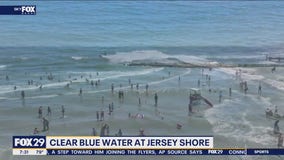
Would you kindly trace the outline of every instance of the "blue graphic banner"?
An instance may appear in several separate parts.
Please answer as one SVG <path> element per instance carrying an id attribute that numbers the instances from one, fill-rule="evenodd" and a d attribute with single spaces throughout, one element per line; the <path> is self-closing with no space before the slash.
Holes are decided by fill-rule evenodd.
<path id="1" fill-rule="evenodd" d="M 0 6 L 0 15 L 36 15 L 36 5 L 18 5 L 16 6 Z"/>

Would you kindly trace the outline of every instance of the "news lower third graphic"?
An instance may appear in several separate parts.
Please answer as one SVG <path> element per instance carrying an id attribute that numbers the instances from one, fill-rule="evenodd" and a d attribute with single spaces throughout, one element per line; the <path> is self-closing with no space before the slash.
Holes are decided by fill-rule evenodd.
<path id="1" fill-rule="evenodd" d="M 268 148 L 213 148 L 214 138 L 209 136 L 203 137 L 110 137 L 88 136 L 13 136 L 13 155 L 284 155 L 284 149 Z"/>
<path id="2" fill-rule="evenodd" d="M 36 15 L 36 5 L 18 5 L 16 6 L 0 6 L 0 15 Z"/>

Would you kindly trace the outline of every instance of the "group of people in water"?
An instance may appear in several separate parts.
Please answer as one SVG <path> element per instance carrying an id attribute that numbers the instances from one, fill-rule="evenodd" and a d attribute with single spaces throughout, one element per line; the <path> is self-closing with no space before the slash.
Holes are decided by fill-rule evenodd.
<path id="1" fill-rule="evenodd" d="M 44 132 L 49 130 L 49 122 L 48 118 L 45 117 L 51 117 L 52 115 L 51 107 L 49 106 L 47 106 L 47 112 L 46 116 L 43 116 L 43 106 L 40 106 L 38 109 L 38 118 L 42 120 L 43 126 L 43 128 L 40 132 L 36 126 L 36 128 L 34 128 L 34 130 L 33 134 L 39 134 L 41 132 Z M 65 114 L 65 109 L 64 105 L 61 105 L 61 118 L 64 118 Z"/>
<path id="2" fill-rule="evenodd" d="M 41 105 L 38 110 L 38 119 L 42 119 L 43 127 L 42 131 L 49 131 L 49 120 L 43 114 L 43 108 Z M 240 69 L 236 71 L 236 79 L 240 79 L 240 88 L 246 95 L 248 91 L 248 85 L 247 81 L 242 81 L 241 78 L 242 72 Z M 278 147 L 283 147 L 283 137 L 278 124 L 280 120 L 276 120 L 274 124 L 274 134 L 279 135 L 278 140 Z M 104 121 L 105 117 L 105 110 L 96 111 L 96 115 L 97 121 Z M 109 124 L 104 124 L 101 129 L 100 136 L 109 135 Z M 123 90 L 119 88 L 118 94 L 119 102 L 123 102 L 125 94 Z M 97 86 L 100 84 L 100 80 L 95 81 L 86 78 L 86 82 L 93 86 Z M 137 113 L 133 115 L 129 112 L 129 118 L 139 118 L 144 119 L 144 114 Z M 267 110 L 266 113 L 267 116 L 272 116 L 277 115 L 277 107 L 276 105 L 274 113 L 270 110 Z M 109 104 L 108 113 L 110 116 L 114 111 L 113 102 Z M 156 92 L 154 95 L 154 106 L 158 107 L 158 95 Z M 206 83 L 210 88 L 211 75 L 206 74 Z M 258 86 L 257 94 L 261 96 L 262 94 L 262 86 L 260 82 Z M 47 79 L 51 81 L 56 78 L 51 73 L 47 75 Z M 115 95 L 115 87 L 113 82 L 110 87 L 111 93 Z M 47 112 L 46 116 L 51 117 L 51 108 L 49 105 L 47 108 Z M 188 108 L 189 112 L 193 113 L 193 105 L 190 101 Z M 221 103 L 223 96 L 221 89 L 219 92 L 219 102 Z M 61 109 L 62 118 L 64 118 L 65 110 L 62 104 Z M 132 83 L 130 77 L 128 80 L 131 89 L 133 89 L 134 84 Z M 139 129 L 139 135 L 144 135 L 144 129 Z M 34 130 L 34 134 L 37 134 L 41 132 L 36 127 Z M 120 128 L 116 136 L 122 136 L 122 131 Z M 24 100 L 25 96 L 25 91 L 21 91 L 21 96 Z M 83 90 L 84 89 L 80 88 L 79 93 L 80 96 L 83 96 Z M 29 80 L 27 85 L 32 85 L 34 84 L 33 80 Z M 149 90 L 149 85 L 147 84 L 145 86 L 147 95 Z M 230 86 L 229 91 L 229 96 L 232 97 L 232 89 Z M 201 81 L 198 79 L 197 87 L 201 87 Z M 138 100 L 138 104 L 141 105 L 141 98 L 139 95 Z M 182 125 L 178 123 L 176 128 L 181 129 Z M 136 90 L 139 90 L 139 83 L 136 83 Z M 97 135 L 95 128 L 93 128 L 93 135 Z M 276 68 L 272 68 L 272 72 L 276 72 Z M 72 81 L 66 85 L 69 88 Z M 8 74 L 5 80 L 9 80 Z M 203 75 L 204 69 L 202 69 L 202 77 Z M 15 85 L 14 90 L 18 89 Z M 178 80 L 180 83 L 180 76 Z M 40 79 L 42 81 L 42 75 Z M 97 77 L 99 74 L 97 72 Z M 122 88 L 122 85 L 119 86 Z M 101 99 L 104 101 L 104 98 Z M 170 71 L 169 74 L 170 77 Z M 71 76 L 68 77 L 71 78 Z M 83 76 L 80 77 L 83 78 Z"/>

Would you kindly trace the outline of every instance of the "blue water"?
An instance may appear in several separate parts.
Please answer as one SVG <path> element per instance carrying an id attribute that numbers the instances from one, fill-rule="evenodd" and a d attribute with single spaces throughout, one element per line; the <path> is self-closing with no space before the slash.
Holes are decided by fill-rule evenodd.
<path id="1" fill-rule="evenodd" d="M 284 25 L 284 2 L 280 1 L 256 1 L 251 2 L 245 1 L 212 2 L 202 1 L 181 1 L 173 2 L 167 1 L 163 2 L 159 1 L 105 1 L 58 2 L 54 1 L 46 2 L 19 2 L 15 1 L 11 2 L 3 1 L 0 5 L 17 4 L 37 4 L 37 16 L 0 16 L 1 25 L 0 36 L 1 34 L 0 46 L 101 46 L 108 47 L 115 46 L 134 46 L 138 47 L 145 46 L 254 46 L 279 46 L 283 45 L 284 33 L 283 29 Z"/>
<path id="2" fill-rule="evenodd" d="M 44 117 L 48 106 L 52 108 L 52 116 L 45 117 L 50 121 L 50 131 L 42 134 L 51 135 L 90 135 L 93 127 L 99 130 L 103 123 L 109 123 L 111 136 L 121 129 L 124 135 L 137 135 L 140 128 L 145 129 L 145 135 L 214 135 L 214 147 L 275 147 L 278 138 L 271 134 L 274 120 L 265 118 L 265 109 L 277 105 L 279 114 L 284 115 L 283 101 L 284 91 L 284 69 L 280 67 L 272 74 L 271 67 L 249 68 L 213 68 L 212 72 L 206 68 L 202 77 L 202 68 L 153 67 L 149 66 L 128 66 L 127 64 L 137 61 L 168 64 L 177 63 L 200 64 L 205 65 L 211 63 L 240 64 L 276 64 L 280 62 L 265 62 L 265 54 L 283 54 L 284 30 L 284 1 L 229 1 L 223 2 L 197 1 L 62 1 L 34 2 L 24 1 L 1 1 L 0 5 L 37 4 L 37 16 L 0 16 L 0 159 L 18 159 L 11 155 L 10 145 L 12 135 L 30 135 L 35 127 L 42 128 L 42 123 L 37 114 L 39 106 L 43 106 Z M 205 103 L 192 107 L 195 113 L 188 115 L 189 92 L 190 88 L 199 88 L 203 96 L 212 102 L 215 107 L 209 108 Z M 105 121 L 98 122 L 95 116 L 97 111 L 105 111 Z M 247 95 L 242 91 L 239 83 L 246 80 L 249 88 Z M 126 93 L 124 102 L 119 101 L 117 93 L 120 89 Z M 114 115 L 107 115 L 109 103 L 114 103 Z M 159 96 L 159 105 L 155 109 L 153 96 L 156 92 Z M 143 114 L 146 118 L 128 118 L 128 114 Z M 61 104 L 66 107 L 66 117 L 61 118 Z M 260 83 L 263 89 L 262 96 L 257 95 L 257 88 Z M 223 93 L 223 100 L 218 102 L 219 90 Z M 99 86 L 91 86 L 91 81 L 96 82 L 100 80 Z M 183 125 L 181 130 L 176 129 L 177 122 Z M 110 87 L 113 82 L 115 89 L 112 95 Z M 21 91 L 25 91 L 25 99 L 21 99 Z M 205 75 L 211 76 L 210 86 Z M 149 87 L 149 94 L 144 90 L 147 83 Z M 235 77 L 236 71 L 241 71 L 241 76 Z M 232 88 L 232 98 L 228 93 L 228 88 Z M 279 124 L 282 132 L 284 126 L 282 120 Z M 84 95 L 78 96 L 81 87 Z M 129 78 L 134 86 L 132 90 L 129 82 Z M 47 79 L 52 73 L 54 80 Z M 142 105 L 137 104 L 140 96 Z M 202 85 L 196 85 L 199 79 Z M 137 82 L 141 88 L 136 89 Z M 28 84 L 33 79 L 33 84 Z"/>

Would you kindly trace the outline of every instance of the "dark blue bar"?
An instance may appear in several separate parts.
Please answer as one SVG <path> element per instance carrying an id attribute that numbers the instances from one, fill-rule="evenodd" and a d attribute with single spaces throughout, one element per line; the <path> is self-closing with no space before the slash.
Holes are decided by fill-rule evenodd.
<path id="1" fill-rule="evenodd" d="M 283 148 L 279 149 L 274 149 L 260 148 L 257 148 L 253 149 L 247 149 L 247 154 L 250 155 L 284 155 L 284 150 Z"/>
<path id="2" fill-rule="evenodd" d="M 284 149 L 231 149 L 210 149 L 206 150 L 202 149 L 177 150 L 176 149 L 170 150 L 154 150 L 148 149 L 150 150 L 127 150 L 123 149 L 119 150 L 108 150 L 110 149 L 103 150 L 81 149 L 48 149 L 47 152 L 48 155 L 233 155 L 231 156 L 238 155 L 284 155 Z"/>
<path id="3" fill-rule="evenodd" d="M 13 148 L 46 148 L 46 137 L 44 136 L 13 136 Z"/>
<path id="4" fill-rule="evenodd" d="M 36 15 L 36 5 L 18 5 L 16 6 L 0 6 L 0 15 Z"/>

